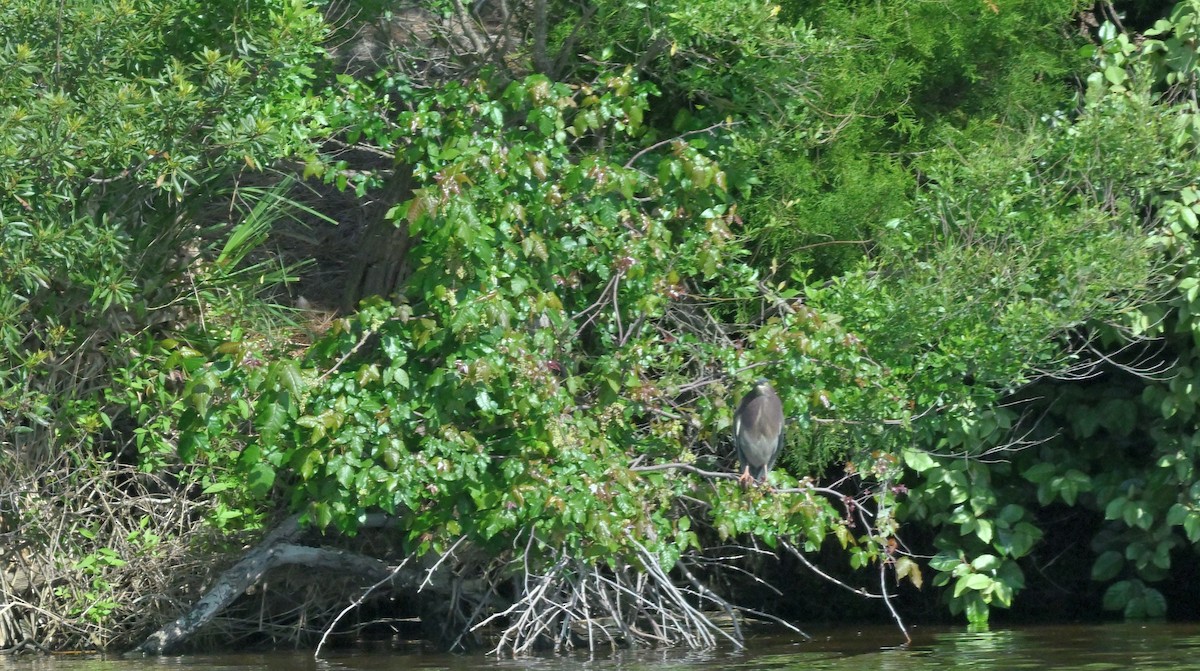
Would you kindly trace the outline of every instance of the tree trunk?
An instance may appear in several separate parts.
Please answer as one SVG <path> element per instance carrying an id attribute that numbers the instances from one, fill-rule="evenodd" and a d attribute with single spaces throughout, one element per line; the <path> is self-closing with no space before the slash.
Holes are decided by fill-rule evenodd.
<path id="1" fill-rule="evenodd" d="M 385 216 L 391 208 L 411 197 L 411 169 L 406 166 L 397 166 L 395 173 L 377 200 L 368 205 L 362 238 L 352 265 L 347 275 L 343 303 L 344 309 L 353 310 L 361 299 L 371 296 L 391 297 L 397 292 L 410 273 L 408 254 L 412 244 L 406 220 L 401 216 L 397 222 Z"/>

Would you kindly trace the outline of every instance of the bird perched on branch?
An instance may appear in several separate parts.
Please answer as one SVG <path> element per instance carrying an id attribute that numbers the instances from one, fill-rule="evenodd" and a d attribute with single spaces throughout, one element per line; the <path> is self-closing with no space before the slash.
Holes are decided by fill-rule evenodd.
<path id="1" fill-rule="evenodd" d="M 743 397 L 734 415 L 734 441 L 741 469 L 739 481 L 744 487 L 752 480 L 764 482 L 782 447 L 784 438 L 783 434 L 784 418 L 781 400 L 767 380 L 760 377 L 751 391 Z"/>

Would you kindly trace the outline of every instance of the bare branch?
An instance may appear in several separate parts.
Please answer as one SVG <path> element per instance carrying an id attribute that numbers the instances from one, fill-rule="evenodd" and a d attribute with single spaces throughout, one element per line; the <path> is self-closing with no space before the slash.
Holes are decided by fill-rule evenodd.
<path id="1" fill-rule="evenodd" d="M 889 562 L 879 561 L 879 577 L 882 597 L 885 604 L 897 625 L 905 637 L 905 646 L 910 645 L 912 641 L 910 634 L 892 603 L 887 590 L 886 581 L 886 569 Z"/>
<path id="2" fill-rule="evenodd" d="M 880 594 L 872 593 L 865 589 L 851 586 L 833 577 L 821 570 L 807 559 L 800 551 L 789 542 L 781 540 L 781 544 L 787 550 L 811 571 L 820 577 L 835 585 L 862 597 L 876 599 L 885 598 Z"/>
<path id="3" fill-rule="evenodd" d="M 640 158 L 644 155 L 661 147 L 675 142 L 692 135 L 703 133 L 714 133 L 717 129 L 731 127 L 741 122 L 724 122 L 724 121 L 705 128 L 689 131 L 668 139 L 663 140 L 644 148 L 633 155 L 624 165 L 625 168 L 630 168 Z"/>
<path id="4" fill-rule="evenodd" d="M 334 630 L 343 617 L 352 610 L 359 607 L 371 593 L 381 586 L 393 580 L 405 567 L 413 556 L 409 555 L 386 575 L 370 586 L 360 595 L 344 608 L 330 623 L 326 628 L 314 652 L 314 658 L 319 659 L 324 645 L 328 637 Z"/>

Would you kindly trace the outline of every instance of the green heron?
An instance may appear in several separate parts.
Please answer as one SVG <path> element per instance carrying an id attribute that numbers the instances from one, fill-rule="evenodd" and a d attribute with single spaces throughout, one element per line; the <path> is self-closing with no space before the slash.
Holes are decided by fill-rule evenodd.
<path id="1" fill-rule="evenodd" d="M 765 378 L 759 378 L 752 390 L 743 397 L 734 415 L 734 441 L 741 467 L 739 479 L 743 486 L 748 485 L 751 479 L 761 482 L 765 481 L 769 470 L 773 465 L 783 445 L 784 415 L 780 398 Z"/>

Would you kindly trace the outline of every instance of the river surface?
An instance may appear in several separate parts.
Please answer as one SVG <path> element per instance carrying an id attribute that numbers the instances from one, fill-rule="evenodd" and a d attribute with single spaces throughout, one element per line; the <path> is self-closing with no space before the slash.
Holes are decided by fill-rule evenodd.
<path id="1" fill-rule="evenodd" d="M 1095 671 L 1137 669 L 1176 670 L 1200 669 L 1200 623 L 1176 624 L 1131 624 L 1038 626 L 970 632 L 962 628 L 913 627 L 913 645 L 900 647 L 903 638 L 894 627 L 841 628 L 811 632 L 815 640 L 804 643 L 791 635 L 763 635 L 750 638 L 747 651 L 638 650 L 594 655 L 580 654 L 512 659 L 499 659 L 480 654 L 452 655 L 403 651 L 335 651 L 316 661 L 310 653 L 284 652 L 194 655 L 129 659 L 93 656 L 46 656 L 0 657 L 0 671 L 390 671 L 406 669 L 458 671 L 494 671 L 518 669 L 541 671 L 645 671 L 697 669 L 703 671 L 760 670 L 876 670 L 885 671 L 1058 669 Z"/>

